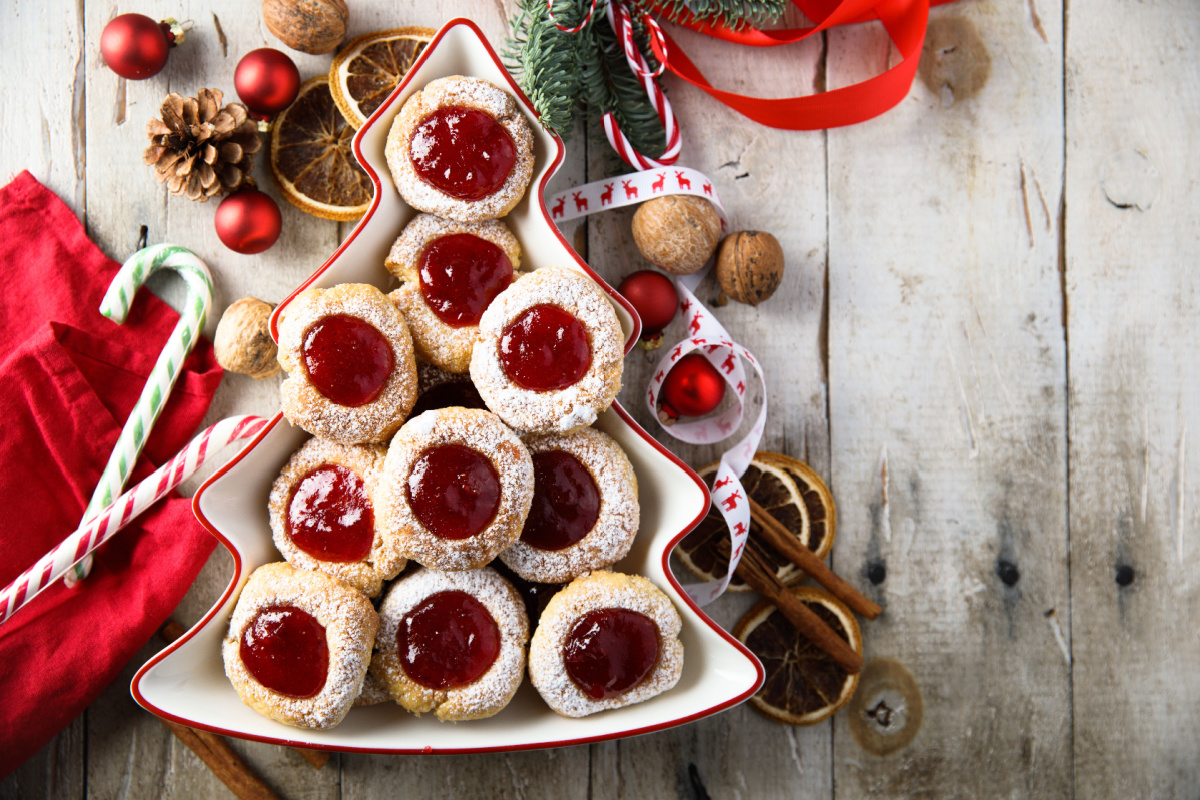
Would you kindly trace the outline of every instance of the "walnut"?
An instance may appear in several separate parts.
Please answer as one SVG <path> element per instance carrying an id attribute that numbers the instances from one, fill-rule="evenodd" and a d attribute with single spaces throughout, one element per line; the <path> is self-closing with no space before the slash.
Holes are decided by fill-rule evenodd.
<path id="1" fill-rule="evenodd" d="M 633 218 L 632 229 L 634 240 L 641 254 L 652 263 L 665 271 L 678 275 L 690 274 L 700 270 L 712 255 L 720 238 L 721 222 L 717 212 L 707 200 L 689 195 L 669 195 L 649 200 L 639 206 Z"/>
<path id="2" fill-rule="evenodd" d="M 274 309 L 273 305 L 252 297 L 246 297 L 230 305 L 225 311 L 218 325 L 214 339 L 214 349 L 218 363 L 228 371 L 248 375 L 257 380 L 269 378 L 280 372 L 280 366 L 276 358 L 277 346 L 269 331 L 269 317 Z"/>
<path id="3" fill-rule="evenodd" d="M 265 23 L 270 32 L 290 48 L 315 55 L 331 52 L 344 40 L 347 29 L 349 12 L 344 0 L 264 0 L 262 10 Z"/>
<path id="4" fill-rule="evenodd" d="M 759 231 L 740 231 L 731 234 L 722 241 L 716 262 L 716 276 L 722 291 L 734 300 L 754 306 L 767 299 L 773 294 L 781 283 L 785 264 L 783 251 L 777 239 L 770 233 Z"/>

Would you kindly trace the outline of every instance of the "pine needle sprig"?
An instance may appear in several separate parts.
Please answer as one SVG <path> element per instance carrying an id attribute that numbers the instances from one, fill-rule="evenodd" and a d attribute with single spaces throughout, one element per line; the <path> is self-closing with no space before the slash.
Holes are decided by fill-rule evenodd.
<path id="1" fill-rule="evenodd" d="M 788 5 L 788 0 L 656 0 L 652 4 L 652 14 L 668 21 L 676 22 L 683 18 L 690 16 L 701 21 L 713 21 L 718 19 L 734 29 L 739 29 L 747 25 L 760 26 L 776 22 L 781 19 Z"/>
<path id="2" fill-rule="evenodd" d="M 512 19 L 512 33 L 507 42 L 505 60 L 539 114 L 542 122 L 548 129 L 561 133 L 570 131 L 579 107 L 578 99 L 582 90 L 580 65 L 586 58 L 581 52 L 588 44 L 578 35 L 561 31 L 550 18 L 546 3 L 538 0 L 523 0 L 517 15 Z"/>

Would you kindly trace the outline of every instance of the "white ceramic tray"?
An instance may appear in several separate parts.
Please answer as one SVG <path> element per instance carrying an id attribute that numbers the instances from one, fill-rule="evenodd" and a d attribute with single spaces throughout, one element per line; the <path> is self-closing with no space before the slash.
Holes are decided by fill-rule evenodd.
<path id="1" fill-rule="evenodd" d="M 671 548 L 704 516 L 710 498 L 694 472 L 647 434 L 616 404 L 595 423 L 622 446 L 634 466 L 639 486 L 641 525 L 630 554 L 614 568 L 644 575 L 669 594 L 683 618 L 684 669 L 677 687 L 644 703 L 579 719 L 564 719 L 549 709 L 526 680 L 509 707 L 490 719 L 458 724 L 439 723 L 431 714 L 418 719 L 392 703 L 354 709 L 340 725 L 326 732 L 291 728 L 258 715 L 241 703 L 224 673 L 219 647 L 239 591 L 255 567 L 281 559 L 272 542 L 266 509 L 270 486 L 288 458 L 309 436 L 277 415 L 263 432 L 201 487 L 192 501 L 196 516 L 231 553 L 235 572 L 224 594 L 197 626 L 141 667 L 130 688 L 138 704 L 160 716 L 193 727 L 242 738 L 311 748 L 383 753 L 462 753 L 545 748 L 612 739 L 669 728 L 724 710 L 749 698 L 761 683 L 763 674 L 757 659 L 685 598 L 667 565 Z M 476 26 L 468 20 L 454 20 L 442 28 L 393 95 L 370 118 L 355 137 L 355 154 L 376 184 L 372 206 L 341 248 L 300 289 L 357 281 L 387 287 L 391 279 L 382 265 L 389 247 L 414 212 L 397 195 L 383 156 L 387 133 L 404 100 L 417 88 L 438 77 L 458 74 L 480 76 L 509 89 L 519 100 L 535 131 L 535 168 L 531 190 L 506 220 L 522 243 L 523 267 L 569 266 L 589 275 L 610 295 L 631 347 L 641 325 L 628 303 L 593 273 L 570 249 L 550 219 L 544 204 L 545 185 L 563 157 L 562 142 L 537 125 L 534 111 Z M 296 293 L 277 308 L 277 316 Z"/>

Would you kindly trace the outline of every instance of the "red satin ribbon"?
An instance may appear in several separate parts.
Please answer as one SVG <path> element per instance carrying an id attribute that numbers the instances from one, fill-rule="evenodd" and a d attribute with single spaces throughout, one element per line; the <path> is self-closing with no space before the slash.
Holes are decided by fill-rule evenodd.
<path id="1" fill-rule="evenodd" d="M 734 30 L 721 23 L 702 22 L 692 17 L 678 22 L 683 26 L 712 37 L 743 45 L 765 47 L 795 43 L 836 26 L 879 19 L 902 57 L 902 61 L 881 74 L 856 84 L 808 96 L 777 99 L 750 97 L 715 88 L 666 32 L 651 37 L 651 46 L 656 57 L 670 72 L 754 121 L 769 127 L 791 130 L 812 130 L 856 124 L 879 115 L 895 106 L 907 95 L 915 75 L 923 45 L 930 5 L 941 5 L 955 0 L 791 0 L 806 16 L 817 23 L 814 27 L 761 31 L 753 29 Z"/>

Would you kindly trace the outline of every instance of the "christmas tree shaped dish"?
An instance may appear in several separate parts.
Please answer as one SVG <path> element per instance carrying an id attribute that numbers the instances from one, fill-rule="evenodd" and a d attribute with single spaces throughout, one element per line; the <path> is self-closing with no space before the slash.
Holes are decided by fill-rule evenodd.
<path id="1" fill-rule="evenodd" d="M 613 569 L 646 576 L 669 595 L 683 617 L 684 668 L 677 687 L 644 703 L 575 720 L 558 716 L 526 681 L 510 705 L 493 718 L 457 724 L 441 723 L 430 714 L 419 719 L 392 703 L 353 709 L 341 724 L 327 731 L 300 730 L 264 718 L 241 703 L 224 673 L 220 647 L 239 590 L 255 567 L 280 560 L 269 531 L 267 500 L 272 483 L 286 460 L 309 436 L 277 414 L 260 435 L 202 486 L 192 502 L 197 517 L 231 553 L 235 569 L 229 586 L 197 626 L 141 667 L 130 686 L 136 702 L 157 715 L 189 726 L 247 739 L 312 748 L 379 753 L 462 753 L 546 748 L 600 741 L 665 729 L 719 712 L 749 698 L 762 682 L 762 668 L 752 655 L 689 601 L 668 569 L 670 549 L 707 513 L 708 493 L 696 474 L 647 434 L 615 403 L 595 424 L 621 444 L 634 467 L 639 486 L 641 525 L 630 554 Z M 355 153 L 376 186 L 369 210 L 340 249 L 297 290 L 359 281 L 388 289 L 392 279 L 382 265 L 392 242 L 415 212 L 403 202 L 393 186 L 383 151 L 391 122 L 410 93 L 432 80 L 451 74 L 482 77 L 511 92 L 534 127 L 535 167 L 530 191 L 506 220 L 521 242 L 525 270 L 553 265 L 574 268 L 594 279 L 611 297 L 626 336 L 626 352 L 636 340 L 641 325 L 627 302 L 593 273 L 566 244 L 544 205 L 545 186 L 563 158 L 562 141 L 540 128 L 532 108 L 473 22 L 456 19 L 443 27 L 393 94 L 364 124 L 354 140 Z M 277 308 L 276 316 L 287 307 L 290 297 Z"/>

